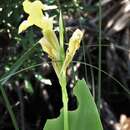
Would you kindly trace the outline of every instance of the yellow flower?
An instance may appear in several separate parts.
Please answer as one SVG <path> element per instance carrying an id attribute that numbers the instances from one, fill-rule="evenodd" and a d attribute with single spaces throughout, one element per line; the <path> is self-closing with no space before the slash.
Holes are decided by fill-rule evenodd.
<path id="1" fill-rule="evenodd" d="M 41 39 L 39 42 L 41 44 L 42 48 L 44 51 L 45 52 L 47 53 L 49 57 L 53 60 L 56 60 L 57 55 L 55 54 L 57 54 L 56 50 L 52 47 L 51 43 L 44 37 L 42 38 Z"/>
<path id="2" fill-rule="evenodd" d="M 80 42 L 83 36 L 83 32 L 81 30 L 77 29 L 73 34 L 69 41 L 68 54 L 69 54 L 73 57 L 77 49 L 79 49 L 80 45 Z"/>
<path id="3" fill-rule="evenodd" d="M 33 25 L 35 25 L 40 28 L 42 29 L 43 36 L 45 36 L 38 42 L 41 44 L 43 51 L 45 51 L 52 60 L 53 61 L 52 64 L 58 77 L 60 78 L 60 73 L 64 71 L 65 73 L 68 66 L 72 60 L 75 54 L 77 49 L 80 47 L 80 43 L 83 36 L 83 32 L 81 30 L 77 29 L 73 34 L 69 41 L 69 45 L 67 50 L 65 60 L 64 58 L 62 59 L 61 56 L 64 53 L 61 53 L 62 48 L 59 43 L 58 39 L 53 29 L 53 18 L 55 17 L 51 17 L 51 18 L 44 15 L 43 14 L 42 10 L 46 10 L 58 8 L 54 5 L 55 6 L 50 6 L 43 4 L 38 0 L 37 0 L 33 2 L 29 1 L 30 0 L 25 0 L 23 3 L 23 7 L 25 12 L 29 15 L 27 19 L 22 22 L 19 27 L 19 31 L 18 32 L 20 33 L 25 30 L 29 27 Z M 62 62 L 58 62 L 62 60 L 64 60 Z"/>
<path id="4" fill-rule="evenodd" d="M 27 19 L 27 20 L 24 21 L 20 24 L 18 33 L 20 33 L 25 30 L 29 27 L 33 25 L 35 25 L 42 29 L 42 30 L 45 29 L 52 29 L 53 27 L 53 18 L 49 18 L 46 16 L 44 16 L 42 10 L 46 10 L 55 9 L 58 7 L 54 5 L 52 6 L 50 6 L 43 4 L 38 0 L 37 0 L 33 2 L 29 1 L 30 0 L 25 0 L 23 3 L 23 7 L 25 12 L 29 15 Z"/>
<path id="5" fill-rule="evenodd" d="M 50 30 L 48 31 L 47 31 L 43 34 L 45 34 L 43 38 L 40 38 L 42 39 L 38 42 L 41 44 L 43 51 L 47 53 L 49 55 L 47 56 L 51 58 L 53 67 L 58 77 L 60 72 L 60 71 L 62 67 L 59 61 L 60 61 L 60 48 L 58 40 L 53 30 L 52 31 Z"/>
<path id="6" fill-rule="evenodd" d="M 84 32 L 78 29 L 73 33 L 73 34 L 69 41 L 69 45 L 67 50 L 65 60 L 62 67 L 61 72 L 61 74 L 64 70 L 65 72 L 68 66 L 72 60 L 77 50 L 78 48 L 79 50 L 81 40 L 83 36 L 83 34 Z"/>

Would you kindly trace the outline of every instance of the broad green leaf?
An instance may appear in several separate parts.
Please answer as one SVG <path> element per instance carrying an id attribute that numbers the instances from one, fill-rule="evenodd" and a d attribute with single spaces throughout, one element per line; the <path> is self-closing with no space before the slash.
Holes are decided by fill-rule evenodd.
<path id="1" fill-rule="evenodd" d="M 70 130 L 103 130 L 99 115 L 94 101 L 92 96 L 86 83 L 84 80 L 79 80 L 74 89 L 74 92 L 77 97 L 79 105 L 77 110 L 75 111 L 69 112 L 69 118 Z M 44 130 L 63 130 L 63 112 L 61 111 L 60 117 L 59 117 L 56 119 L 49 119 L 46 124 Z"/>

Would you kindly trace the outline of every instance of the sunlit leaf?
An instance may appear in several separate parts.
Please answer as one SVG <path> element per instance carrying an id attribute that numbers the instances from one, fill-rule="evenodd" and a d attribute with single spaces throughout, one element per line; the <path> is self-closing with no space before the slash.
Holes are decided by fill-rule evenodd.
<path id="1" fill-rule="evenodd" d="M 86 83 L 84 80 L 80 80 L 76 85 L 74 91 L 74 92 L 77 97 L 79 104 L 79 106 L 77 110 L 72 112 L 69 112 L 69 118 L 70 130 L 103 130 L 99 115 L 94 101 L 92 96 Z M 59 117 L 56 119 L 49 119 L 46 124 L 44 130 L 63 130 L 63 112 L 61 111 L 60 117 Z"/>

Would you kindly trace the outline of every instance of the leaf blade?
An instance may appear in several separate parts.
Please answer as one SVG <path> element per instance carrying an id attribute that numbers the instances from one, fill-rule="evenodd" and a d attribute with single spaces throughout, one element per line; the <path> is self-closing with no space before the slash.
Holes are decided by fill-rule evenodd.
<path id="1" fill-rule="evenodd" d="M 78 109 L 75 111 L 69 112 L 69 117 L 70 125 L 70 130 L 87 130 L 85 129 L 92 130 L 103 130 L 102 126 L 96 105 L 91 94 L 89 89 L 85 81 L 83 80 L 79 80 L 74 89 L 74 92 L 78 99 L 79 105 Z M 60 117 L 51 120 L 49 119 L 46 124 L 44 130 L 63 130 L 63 111 L 61 111 Z"/>

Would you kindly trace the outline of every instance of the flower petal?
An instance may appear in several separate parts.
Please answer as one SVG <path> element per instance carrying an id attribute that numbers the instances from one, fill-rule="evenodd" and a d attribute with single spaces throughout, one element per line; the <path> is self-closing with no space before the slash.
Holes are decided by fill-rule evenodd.
<path id="1" fill-rule="evenodd" d="M 77 50 L 80 46 L 80 42 L 83 36 L 83 32 L 81 30 L 77 29 L 73 34 L 69 41 L 69 45 L 68 50 L 70 54 L 71 52 L 71 54 Z"/>
<path id="2" fill-rule="evenodd" d="M 80 43 L 83 36 L 83 34 L 84 32 L 78 29 L 73 33 L 73 34 L 69 41 L 69 44 L 66 54 L 65 62 L 64 60 L 63 66 L 61 70 L 61 74 L 63 71 L 66 71 L 66 69 L 72 60 L 75 54 L 77 49 L 80 47 Z"/>
<path id="3" fill-rule="evenodd" d="M 18 33 L 20 33 L 26 30 L 28 27 L 32 26 L 32 24 L 27 20 L 26 20 L 22 22 L 19 27 Z"/>
<path id="4" fill-rule="evenodd" d="M 43 51 L 47 53 L 49 57 L 53 60 L 56 59 L 56 53 L 55 49 L 51 46 L 51 43 L 44 37 L 40 39 L 39 42 L 41 44 Z"/>
<path id="5" fill-rule="evenodd" d="M 23 3 L 23 7 L 25 12 L 29 14 L 29 16 L 27 20 L 31 23 L 37 26 L 43 30 L 53 29 L 53 17 L 50 18 L 46 16 L 44 16 L 42 10 L 46 10 L 58 8 L 54 5 L 50 6 L 49 6 L 45 4 L 46 5 L 42 4 L 42 2 L 38 0 L 37 0 L 33 2 L 28 1 L 30 0 L 25 0 Z"/>
<path id="6" fill-rule="evenodd" d="M 52 5 L 48 6 L 49 5 L 44 4 L 42 8 L 44 10 L 48 10 L 57 9 L 57 6 L 56 5 Z"/>
<path id="7" fill-rule="evenodd" d="M 29 1 L 30 0 L 25 0 L 23 3 L 23 7 L 25 12 L 29 14 L 31 14 L 35 13 L 40 10 L 42 10 L 43 6 L 44 6 L 41 1 L 37 0 L 33 2 Z"/>

